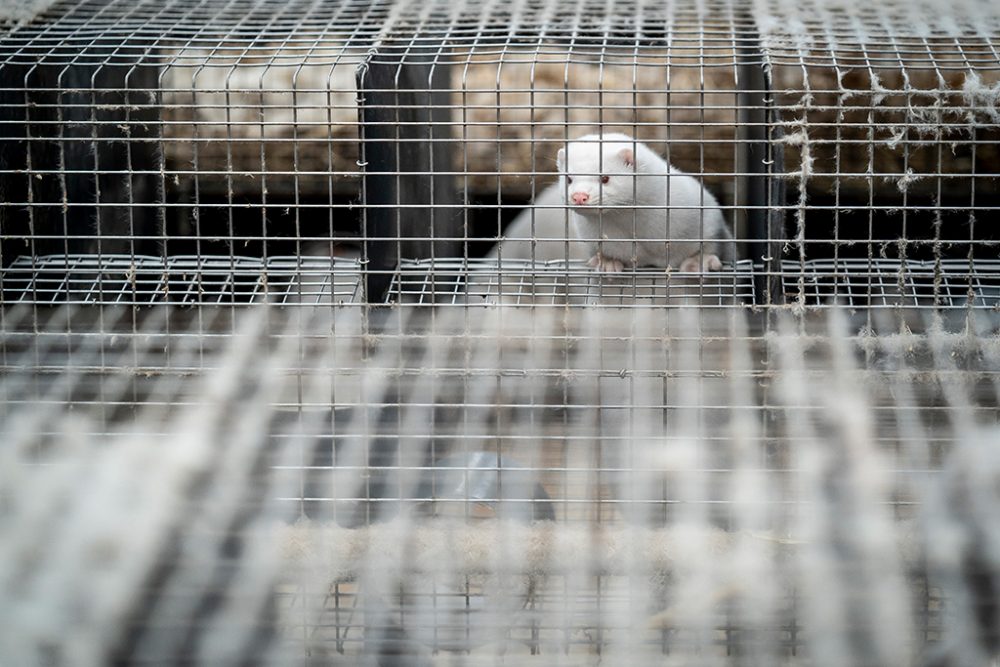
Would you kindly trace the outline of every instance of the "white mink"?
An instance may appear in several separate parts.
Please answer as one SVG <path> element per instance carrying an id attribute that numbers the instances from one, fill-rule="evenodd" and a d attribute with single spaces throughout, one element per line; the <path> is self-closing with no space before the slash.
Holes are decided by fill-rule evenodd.
<path id="1" fill-rule="evenodd" d="M 652 266 L 677 268 L 683 271 L 720 270 L 723 262 L 732 260 L 732 243 L 720 242 L 732 239 L 716 199 L 694 178 L 674 168 L 648 147 L 623 134 L 586 135 L 571 142 L 557 153 L 560 181 L 556 186 L 571 209 L 576 235 L 588 250 L 590 265 L 602 271 L 622 271 L 626 267 Z"/>

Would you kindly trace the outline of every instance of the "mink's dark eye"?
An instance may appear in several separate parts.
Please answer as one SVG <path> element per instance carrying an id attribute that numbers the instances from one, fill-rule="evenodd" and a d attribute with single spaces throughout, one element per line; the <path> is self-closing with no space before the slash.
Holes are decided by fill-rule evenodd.
<path id="1" fill-rule="evenodd" d="M 572 182 L 572 177 L 567 176 L 566 179 L 568 184 L 571 184 Z"/>
<path id="2" fill-rule="evenodd" d="M 603 184 L 607 184 L 609 182 L 610 178 L 610 177 L 606 175 L 601 177 L 601 181 Z"/>

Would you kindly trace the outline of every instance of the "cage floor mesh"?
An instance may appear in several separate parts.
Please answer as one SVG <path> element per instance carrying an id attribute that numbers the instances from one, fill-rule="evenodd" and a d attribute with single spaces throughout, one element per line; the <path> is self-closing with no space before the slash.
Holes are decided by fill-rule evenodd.
<path id="1" fill-rule="evenodd" d="M 619 274 L 597 273 L 581 262 L 512 260 L 423 260 L 403 262 L 389 290 L 389 297 L 403 302 L 469 305 L 548 305 L 588 303 L 621 306 L 660 306 L 685 304 L 720 307 L 752 304 L 754 299 L 753 264 L 744 260 L 724 271 L 708 274 L 668 274 L 662 270 L 640 269 Z"/>
<path id="2" fill-rule="evenodd" d="M 305 305 L 358 303 L 363 299 L 359 289 L 360 267 L 356 260 L 300 256 L 273 256 L 265 259 L 248 257 L 174 256 L 165 259 L 151 256 L 82 254 L 67 256 L 19 257 L 0 273 L 6 302 L 140 305 L 169 304 L 245 304 L 266 301 L 277 304 L 301 304 Z"/>
<path id="3" fill-rule="evenodd" d="M 245 304 L 265 301 L 277 305 L 356 305 L 364 303 L 361 262 L 352 259 L 290 256 L 268 258 L 192 256 L 163 258 L 142 256 L 55 255 L 31 258 L 23 255 L 0 272 L 6 303 L 151 305 L 156 304 Z M 603 275 L 578 262 L 548 262 L 441 259 L 437 260 L 404 260 L 395 272 L 386 299 L 408 304 L 467 305 L 537 305 L 586 304 L 625 307 L 668 306 L 730 307 L 763 305 L 755 293 L 754 278 L 764 270 L 745 259 L 717 273 L 691 274 L 645 269 Z M 1000 260 L 854 260 L 783 261 L 781 279 L 785 302 L 810 307 L 837 303 L 852 308 L 976 312 L 991 316 L 1000 315 Z"/>
<path id="4" fill-rule="evenodd" d="M 802 262 L 786 261 L 782 263 L 782 283 L 786 301 L 813 305 L 823 305 L 835 301 L 852 308 L 881 308 L 959 310 L 979 310 L 995 314 L 1000 313 L 1000 260 L 919 260 L 853 259 L 849 260 L 814 260 Z"/>

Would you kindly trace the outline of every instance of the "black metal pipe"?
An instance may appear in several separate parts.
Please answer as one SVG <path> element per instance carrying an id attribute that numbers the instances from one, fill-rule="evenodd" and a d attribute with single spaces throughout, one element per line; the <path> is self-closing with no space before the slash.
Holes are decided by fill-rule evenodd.
<path id="1" fill-rule="evenodd" d="M 450 137 L 449 67 L 441 61 L 441 46 L 421 39 L 421 46 L 384 45 L 358 69 L 361 163 L 364 170 L 362 189 L 366 301 L 379 304 L 385 300 L 394 272 L 402 258 L 452 257 L 461 251 L 461 243 L 452 239 L 461 238 L 461 209 L 440 205 L 455 205 L 459 201 L 452 176 L 442 175 L 453 170 L 453 161 L 448 142 L 440 140 Z"/>
<path id="2" fill-rule="evenodd" d="M 750 16 L 745 16 L 745 26 L 737 35 L 737 67 L 738 129 L 741 146 L 741 164 L 737 168 L 744 182 L 738 190 L 742 195 L 736 205 L 744 208 L 747 235 L 746 256 L 754 262 L 756 303 L 766 306 L 781 302 L 780 256 L 784 239 L 783 207 L 785 195 L 784 183 L 779 176 L 783 170 L 783 152 L 781 144 L 776 141 L 780 136 L 780 126 L 776 121 L 766 55 Z"/>

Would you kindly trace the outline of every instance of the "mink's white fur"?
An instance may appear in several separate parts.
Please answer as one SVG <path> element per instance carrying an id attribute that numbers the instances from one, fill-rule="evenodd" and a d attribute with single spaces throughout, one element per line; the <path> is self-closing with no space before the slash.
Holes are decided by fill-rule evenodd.
<path id="1" fill-rule="evenodd" d="M 585 135 L 558 152 L 560 186 L 564 188 L 567 205 L 572 207 L 577 235 L 592 253 L 590 265 L 605 271 L 620 271 L 627 266 L 668 266 L 685 270 L 721 270 L 720 254 L 726 255 L 730 245 L 719 241 L 730 237 L 716 199 L 695 179 L 674 168 L 648 147 L 623 134 Z"/>
<path id="2" fill-rule="evenodd" d="M 535 200 L 535 206 L 567 205 L 574 235 L 570 242 L 570 259 L 588 259 L 591 266 L 603 271 L 621 271 L 626 267 L 672 267 L 683 271 L 720 270 L 723 262 L 733 260 L 731 237 L 716 199 L 694 178 L 674 168 L 648 147 L 623 134 L 585 135 L 558 152 L 559 182 L 545 189 Z M 490 256 L 543 261 L 566 258 L 566 212 L 559 208 L 534 208 L 523 211 L 507 229 L 507 240 Z"/>
<path id="3" fill-rule="evenodd" d="M 562 190 L 556 183 L 541 191 L 529 207 L 523 210 L 505 230 L 504 241 L 496 246 L 487 257 L 491 259 L 532 260 L 536 262 L 547 262 L 555 260 L 587 260 L 591 256 L 585 246 L 577 240 L 573 213 L 566 208 Z"/>

